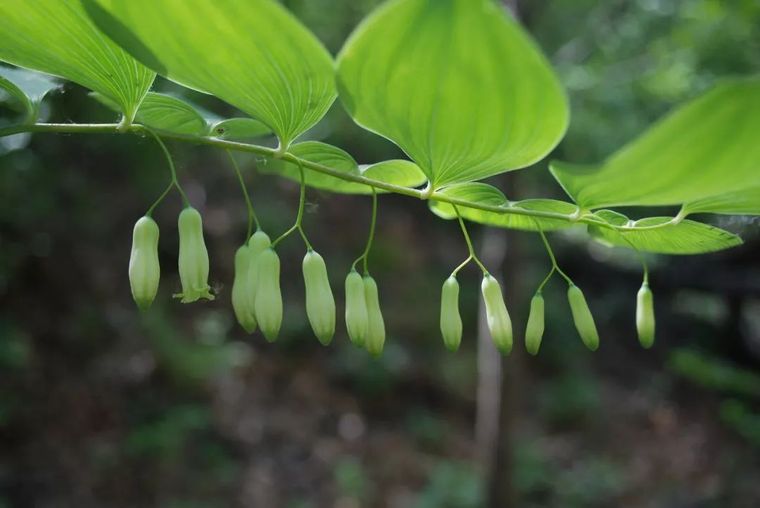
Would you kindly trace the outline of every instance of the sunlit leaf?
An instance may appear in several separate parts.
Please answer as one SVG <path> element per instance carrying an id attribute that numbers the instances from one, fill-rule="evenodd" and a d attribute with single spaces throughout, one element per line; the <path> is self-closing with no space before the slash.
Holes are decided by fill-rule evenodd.
<path id="1" fill-rule="evenodd" d="M 535 44 L 499 3 L 489 0 L 395 0 L 383 5 L 351 36 L 338 58 L 338 85 L 341 99 L 358 124 L 391 140 L 403 149 L 422 169 L 437 189 L 448 183 L 477 180 L 508 170 L 525 167 L 541 159 L 558 143 L 565 131 L 569 117 L 566 97 L 551 68 Z"/>
<path id="2" fill-rule="evenodd" d="M 572 227 L 575 223 L 562 219 L 555 219 L 544 217 L 535 217 L 513 212 L 523 210 L 553 213 L 571 216 L 577 212 L 578 207 L 571 203 L 548 199 L 533 199 L 513 202 L 509 202 L 500 190 L 490 185 L 482 183 L 465 183 L 449 186 L 436 194 L 464 202 L 455 206 L 446 202 L 431 200 L 429 204 L 431 211 L 441 218 L 448 219 L 453 219 L 457 217 L 457 210 L 464 219 L 481 224 L 498 227 L 530 231 L 549 231 Z M 465 202 L 474 205 L 498 207 L 503 208 L 505 212 L 488 211 L 466 206 Z"/>
<path id="3" fill-rule="evenodd" d="M 246 140 L 258 138 L 272 134 L 272 130 L 261 122 L 250 118 L 232 118 L 215 122 L 211 128 L 211 135 L 220 139 L 233 140 Z"/>
<path id="4" fill-rule="evenodd" d="M 329 54 L 317 39 L 280 4 L 272 0 L 128 0 L 84 0 L 89 14 L 101 29 L 144 64 L 161 74 L 186 86 L 215 95 L 262 122 L 274 131 L 286 146 L 320 119 L 335 99 L 333 62 Z"/>
<path id="5" fill-rule="evenodd" d="M 584 208 L 633 205 L 677 205 L 701 200 L 760 186 L 760 144 L 757 139 L 760 128 L 760 79 L 747 79 L 725 83 L 673 112 L 599 166 L 580 166 L 557 162 L 552 163 L 552 172 L 569 195 Z M 723 211 L 731 210 L 724 200 L 719 208 Z"/>
<path id="6" fill-rule="evenodd" d="M 365 176 L 386 183 L 408 187 L 417 186 L 425 182 L 426 178 L 420 169 L 413 162 L 401 160 L 392 160 L 370 165 L 359 166 L 353 158 L 345 151 L 337 147 L 317 141 L 308 141 L 293 145 L 289 151 L 293 155 L 308 161 L 323 165 L 341 172 L 358 176 Z M 305 183 L 311 187 L 332 192 L 348 194 L 372 194 L 372 188 L 366 185 L 347 181 L 317 172 L 311 169 L 304 168 Z M 261 168 L 265 172 L 276 173 L 300 183 L 300 173 L 297 165 L 281 161 L 273 161 Z M 378 193 L 385 192 L 378 189 Z"/>
<path id="7" fill-rule="evenodd" d="M 159 93 L 149 92 L 145 97 L 135 116 L 136 121 L 152 129 L 191 136 L 206 136 L 209 131 L 209 125 L 200 113 L 190 104 L 176 97 Z M 113 102 L 98 94 L 92 94 L 96 99 L 110 107 L 114 108 Z"/>
<path id="8" fill-rule="evenodd" d="M 600 226 L 589 226 L 589 233 L 598 240 L 608 245 L 630 248 L 643 252 L 666 254 L 699 254 L 718 251 L 741 245 L 741 238 L 729 232 L 713 226 L 690 220 L 673 221 L 671 217 L 653 217 L 632 221 L 618 212 L 600 211 L 596 215 L 609 223 L 624 228 L 615 230 Z M 651 228 L 653 229 L 626 230 L 626 228 Z"/>
<path id="9" fill-rule="evenodd" d="M 0 7 L 0 59 L 18 66 L 37 70 L 68 79 L 104 95 L 119 105 L 119 110 L 131 120 L 154 79 L 155 74 L 137 62 L 96 29 L 84 11 L 81 0 L 54 0 L 31 2 L 24 0 L 2 0 Z"/>
<path id="10" fill-rule="evenodd" d="M 760 186 L 756 186 L 741 190 L 711 197 L 689 203 L 684 206 L 684 212 L 689 214 L 696 213 L 711 213 L 724 214 L 747 215 L 760 215 Z"/>
<path id="11" fill-rule="evenodd" d="M 420 168 L 413 162 L 406 160 L 389 160 L 373 164 L 360 166 L 360 171 L 363 176 L 387 183 L 405 187 L 418 187 L 426 182 L 427 178 Z M 364 193 L 368 194 L 372 192 L 363 185 L 352 184 L 352 193 Z M 380 189 L 378 192 L 383 193 Z"/>

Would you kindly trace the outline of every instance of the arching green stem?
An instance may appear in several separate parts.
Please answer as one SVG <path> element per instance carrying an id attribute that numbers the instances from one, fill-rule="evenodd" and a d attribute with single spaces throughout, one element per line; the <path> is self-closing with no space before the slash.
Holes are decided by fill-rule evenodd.
<path id="1" fill-rule="evenodd" d="M 354 270 L 357 264 L 361 261 L 363 262 L 363 269 L 365 274 L 369 274 L 368 265 L 368 257 L 372 247 L 376 229 L 377 215 L 378 199 L 376 190 L 372 187 L 372 208 L 370 229 L 366 246 L 361 256 L 354 261 L 352 265 L 352 270 Z"/>
<path id="2" fill-rule="evenodd" d="M 539 286 L 536 292 L 538 294 L 540 294 L 545 286 L 549 281 L 556 270 L 556 267 L 553 265 L 551 269 L 545 278 Z"/>
<path id="3" fill-rule="evenodd" d="M 452 271 L 451 275 L 452 277 L 456 277 L 459 272 L 462 269 L 473 260 L 473 257 L 470 255 L 459 265 Z"/>
<path id="4" fill-rule="evenodd" d="M 308 239 L 302 227 L 302 222 L 305 205 L 305 191 L 306 189 L 304 169 L 302 164 L 298 163 L 300 178 L 300 184 L 299 205 L 296 220 L 293 226 L 271 243 L 273 248 L 295 231 L 298 231 L 308 250 L 314 250 Z"/>
<path id="5" fill-rule="evenodd" d="M 257 231 L 261 229 L 260 223 L 253 207 L 251 199 L 238 164 L 230 150 L 226 150 L 238 179 L 241 189 L 243 193 L 247 209 L 248 223 L 246 241 L 250 238 L 253 232 L 253 227 L 255 223 Z"/>
<path id="6" fill-rule="evenodd" d="M 182 197 L 183 203 L 186 207 L 191 205 L 188 198 L 178 181 L 176 170 L 173 159 L 165 144 L 159 136 L 155 132 L 147 128 L 143 129 L 150 134 L 156 141 L 158 143 L 164 154 L 168 163 L 171 175 L 172 182 Z M 167 194 L 165 193 L 160 199 L 162 199 Z"/>
<path id="7" fill-rule="evenodd" d="M 162 136 L 168 139 L 201 145 L 250 153 L 271 158 L 276 158 L 295 164 L 301 164 L 304 168 L 345 181 L 366 185 L 376 189 L 401 195 L 500 214 L 557 220 L 575 224 L 592 224 L 606 229 L 623 233 L 659 229 L 677 224 L 685 215 L 681 214 L 670 221 L 650 226 L 619 226 L 610 224 L 587 212 L 568 214 L 543 210 L 533 210 L 515 206 L 504 206 L 472 202 L 436 191 L 430 187 L 419 189 L 398 185 L 367 177 L 363 175 L 344 171 L 316 162 L 300 158 L 290 153 L 282 153 L 282 149 L 275 149 L 268 147 L 210 137 L 201 137 L 176 133 L 162 132 Z M 114 134 L 125 132 L 140 134 L 150 130 L 141 124 L 133 123 L 122 132 L 119 124 L 82 124 L 39 123 L 35 124 L 22 124 L 0 127 L 0 137 L 26 132 L 49 133 L 93 133 Z"/>
<path id="8" fill-rule="evenodd" d="M 571 286 L 573 282 L 567 274 L 559 268 L 553 251 L 543 230 L 539 227 L 539 233 L 546 248 L 549 256 L 552 263 L 552 270 L 544 281 L 544 285 L 546 283 L 553 273 L 555 271 L 561 275 Z"/>
<path id="9" fill-rule="evenodd" d="M 458 221 L 467 245 L 469 256 L 468 260 L 463 263 L 460 267 L 467 264 L 471 259 L 479 266 L 485 276 L 490 273 L 481 261 L 476 254 L 469 234 L 463 219 L 456 205 L 452 205 L 457 215 Z"/>
<path id="10" fill-rule="evenodd" d="M 172 180 L 161 194 L 157 199 L 150 207 L 147 211 L 145 215 L 151 217 L 154 210 L 165 198 L 174 187 L 174 181 Z"/>

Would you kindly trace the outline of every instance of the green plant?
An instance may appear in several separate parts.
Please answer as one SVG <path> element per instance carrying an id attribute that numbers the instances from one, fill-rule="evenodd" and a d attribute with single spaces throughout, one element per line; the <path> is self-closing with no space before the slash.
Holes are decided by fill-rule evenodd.
<path id="1" fill-rule="evenodd" d="M 302 264 L 306 293 L 306 303 L 307 315 L 315 335 L 323 345 L 329 345 L 335 332 L 336 310 L 334 298 L 330 284 L 324 259 L 315 251 L 309 250 L 305 256 Z"/>
<path id="2" fill-rule="evenodd" d="M 653 344 L 655 336 L 655 324 L 653 294 L 647 282 L 645 281 L 637 294 L 636 323 L 639 340 L 641 344 L 644 348 L 650 348 Z"/>
<path id="3" fill-rule="evenodd" d="M 129 265 L 129 277 L 133 298 L 140 309 L 147 309 L 151 305 L 157 293 L 160 279 L 160 267 L 158 255 L 159 227 L 152 218 L 145 216 L 138 220 L 134 227 L 132 248 Z"/>
<path id="4" fill-rule="evenodd" d="M 568 299 L 571 309 L 573 320 L 580 336 L 583 342 L 590 350 L 595 351 L 599 346 L 599 335 L 593 318 L 583 292 L 578 287 L 571 283 L 568 289 Z"/>
<path id="5" fill-rule="evenodd" d="M 538 353 L 544 332 L 545 321 L 544 300 L 540 291 L 534 295 L 531 301 L 529 315 L 525 335 L 525 341 L 526 349 L 530 354 L 535 355 Z"/>
<path id="6" fill-rule="evenodd" d="M 192 207 L 188 207 L 181 212 L 178 219 L 179 241 L 179 273 L 183 292 L 176 296 L 182 299 L 182 303 L 191 303 L 202 298 L 212 300 L 214 299 L 208 283 L 209 269 L 209 258 L 203 235 L 202 219 L 200 213 Z"/>
<path id="7" fill-rule="evenodd" d="M 365 346 L 372 355 L 377 356 L 382 353 L 385 341 L 385 326 L 379 300 L 379 294 L 377 285 L 374 279 L 368 275 L 363 276 L 364 294 L 367 311 L 367 333 Z"/>
<path id="8" fill-rule="evenodd" d="M 490 275 L 486 273 L 482 280 L 481 289 L 486 311 L 487 321 L 490 334 L 493 341 L 498 350 L 507 355 L 511 351 L 513 344 L 513 338 L 512 323 L 503 298 L 501 287 L 497 280 Z"/>
<path id="9" fill-rule="evenodd" d="M 568 282 L 573 315 L 586 345 L 596 350 L 599 338 L 583 295 L 558 265 L 545 234 L 583 225 L 594 240 L 643 253 L 698 254 L 730 248 L 742 244 L 738 236 L 688 217 L 698 213 L 760 215 L 760 148 L 753 134 L 760 130 L 760 78 L 731 79 L 680 108 L 600 164 L 583 165 L 552 161 L 549 170 L 571 200 L 537 199 L 509 200 L 497 187 L 479 181 L 494 175 L 527 167 L 545 158 L 564 136 L 569 120 L 568 100 L 556 74 L 528 35 L 494 0 L 393 0 L 380 7 L 351 35 L 335 61 L 314 35 L 275 0 L 224 3 L 197 1 L 179 7 L 171 0 L 70 0 L 37 4 L 11 0 L 0 5 L 0 59 L 20 68 L 0 67 L 0 85 L 22 113 L 14 120 L 0 124 L 0 137 L 21 133 L 127 133 L 152 137 L 163 149 L 169 165 L 170 183 L 148 210 L 147 216 L 173 190 L 190 206 L 163 140 L 199 144 L 224 150 L 254 153 L 271 161 L 266 170 L 300 183 L 300 198 L 295 223 L 248 264 L 246 285 L 242 258 L 236 273 L 235 312 L 246 331 L 258 324 L 269 341 L 277 338 L 282 318 L 278 257 L 273 249 L 295 231 L 312 250 L 302 222 L 306 188 L 371 196 L 373 213 L 366 247 L 346 281 L 347 298 L 346 321 L 352 341 L 379 355 L 386 337 L 376 286 L 367 269 L 376 225 L 378 194 L 394 193 L 427 201 L 432 212 L 443 219 L 459 221 L 469 255 L 452 275 L 473 261 L 482 269 L 495 338 L 505 353 L 511 349 L 511 332 L 499 285 L 475 253 L 464 221 L 539 233 L 553 264 L 539 291 L 556 272 Z M 396 143 L 410 158 L 361 165 L 343 149 L 316 141 L 297 140 L 320 120 L 338 97 L 357 124 Z M 103 124 L 60 124 L 39 122 L 40 102 L 60 84 L 40 72 L 68 79 L 91 89 L 95 98 L 121 114 L 118 122 Z M 208 286 L 208 262 L 199 215 L 187 208 L 180 220 L 180 269 L 184 302 L 213 297 Z M 240 110 L 245 117 L 214 119 L 184 99 L 149 91 L 156 75 L 215 96 Z M 677 215 L 634 219 L 608 208 L 681 206 Z M 263 232 L 237 164 L 230 154 L 248 208 L 248 247 L 254 224 Z M 638 328 L 645 346 L 652 342 L 654 318 L 651 306 L 645 302 L 646 326 Z M 276 148 L 241 141 L 269 135 L 276 137 Z M 361 262 L 363 273 L 363 303 L 353 271 Z M 530 349 L 537 350 L 541 337 L 535 324 Z M 149 299 L 144 295 L 135 298 L 143 308 Z M 366 331 L 362 309 L 368 310 Z"/>
<path id="10" fill-rule="evenodd" d="M 456 351 L 459 347 L 461 342 L 463 325 L 459 311 L 459 284 L 455 276 L 450 276 L 444 283 L 442 288 L 440 320 L 440 326 L 445 346 L 452 351 Z"/>

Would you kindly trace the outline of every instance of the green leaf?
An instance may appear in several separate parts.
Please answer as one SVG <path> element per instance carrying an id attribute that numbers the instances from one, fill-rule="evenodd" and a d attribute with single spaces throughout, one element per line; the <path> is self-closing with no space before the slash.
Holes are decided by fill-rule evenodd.
<path id="1" fill-rule="evenodd" d="M 437 192 L 437 195 L 465 202 L 456 206 L 463 219 L 481 224 L 498 227 L 529 231 L 550 231 L 572 227 L 574 223 L 566 220 L 541 217 L 535 217 L 514 213 L 506 213 L 510 210 L 527 210 L 572 215 L 578 211 L 578 207 L 571 203 L 548 199 L 532 199 L 514 202 L 509 202 L 500 190 L 490 185 L 482 183 L 464 183 L 453 185 Z M 432 212 L 443 219 L 454 219 L 458 216 L 453 205 L 446 202 L 431 200 L 429 206 Z M 505 208 L 505 213 L 483 210 L 466 206 L 467 202 L 477 205 Z"/>
<path id="2" fill-rule="evenodd" d="M 760 144 L 757 137 L 760 130 L 760 79 L 748 79 L 725 83 L 671 113 L 638 138 L 614 154 L 604 163 L 596 167 L 553 162 L 551 166 L 552 173 L 571 197 L 582 207 L 591 209 L 609 206 L 645 205 L 650 206 L 677 205 L 740 191 L 747 188 L 760 186 Z M 720 205 L 723 210 L 731 209 Z"/>
<path id="3" fill-rule="evenodd" d="M 137 116 L 138 121 L 150 127 L 160 130 L 195 136 L 203 136 L 208 133 L 209 127 L 202 115 L 190 104 L 178 98 L 168 95 L 157 93 L 148 93 L 138 111 Z"/>
<path id="4" fill-rule="evenodd" d="M 23 109 L 26 123 L 34 123 L 37 119 L 40 104 L 48 93 L 60 87 L 60 83 L 51 77 L 41 73 L 19 68 L 13 68 L 0 65 L 0 88 L 9 94 Z"/>
<path id="5" fill-rule="evenodd" d="M 204 137 L 209 135 L 226 140 L 240 140 L 260 137 L 271 134 L 271 130 L 259 121 L 247 118 L 234 118 L 222 120 L 217 116 L 183 99 L 170 95 L 153 92 L 148 92 L 135 117 L 138 122 L 156 130 L 186 135 Z M 94 92 L 92 96 L 111 109 L 118 110 L 116 104 L 102 95 Z"/>
<path id="6" fill-rule="evenodd" d="M 418 165 L 408 160 L 390 160 L 368 165 L 361 165 L 359 169 L 363 176 L 391 184 L 407 187 L 416 187 L 420 186 L 426 182 L 427 178 Z M 364 185 L 356 184 L 351 184 L 352 188 L 351 193 L 364 194 L 371 194 L 371 190 Z M 378 189 L 378 193 L 384 193 L 384 191 Z"/>
<path id="7" fill-rule="evenodd" d="M 280 4 L 272 0 L 222 1 L 194 0 L 84 0 L 89 14 L 102 30 L 139 60 L 159 73 L 186 86 L 215 95 L 264 123 L 274 131 L 286 147 L 298 136 L 321 119 L 335 98 L 333 62 L 328 52 L 314 36 Z"/>
<path id="8" fill-rule="evenodd" d="M 684 206 L 683 213 L 691 214 L 696 213 L 711 213 L 724 214 L 747 215 L 760 215 L 760 186 L 751 187 L 751 188 L 719 195 L 689 203 Z"/>
<path id="9" fill-rule="evenodd" d="M 149 92 L 145 97 L 135 116 L 135 120 L 151 129 L 192 136 L 206 136 L 209 131 L 209 125 L 197 109 L 192 105 L 174 96 L 153 92 Z M 115 109 L 116 105 L 109 99 L 96 93 L 92 96 L 110 108 Z"/>
<path id="10" fill-rule="evenodd" d="M 317 141 L 308 141 L 290 146 L 289 153 L 303 159 L 332 168 L 345 173 L 372 178 L 386 183 L 408 187 L 413 187 L 423 184 L 426 179 L 420 168 L 410 161 L 398 160 L 385 161 L 376 164 L 359 166 L 350 154 L 337 147 Z M 367 185 L 345 181 L 304 167 L 305 182 L 308 186 L 319 189 L 338 193 L 351 194 L 372 194 L 372 188 Z M 261 168 L 264 172 L 279 174 L 300 183 L 300 173 L 297 165 L 280 160 L 270 162 Z M 378 193 L 386 192 L 378 189 Z"/>
<path id="11" fill-rule="evenodd" d="M 248 118 L 231 118 L 219 121 L 213 124 L 211 128 L 211 134 L 215 137 L 227 140 L 246 140 L 272 135 L 272 130 L 259 121 Z"/>
<path id="12" fill-rule="evenodd" d="M 138 63 L 96 29 L 85 13 L 81 0 L 62 0 L 31 2 L 23 0 L 3 0 L 0 4 L 0 59 L 18 66 L 37 70 L 68 79 L 106 96 L 118 105 L 121 112 L 131 121 L 140 103 L 153 81 L 155 74 Z"/>
<path id="13" fill-rule="evenodd" d="M 616 226 L 632 228 L 653 228 L 640 230 L 615 230 L 600 226 L 589 226 L 589 233 L 596 239 L 608 245 L 635 249 L 639 251 L 663 254 L 699 254 L 719 251 L 743 244 L 741 238 L 729 232 L 713 226 L 690 220 L 675 221 L 669 217 L 653 217 L 632 221 L 620 213 L 604 210 L 594 214 L 599 218 Z"/>
<path id="14" fill-rule="evenodd" d="M 338 85 L 341 99 L 356 123 L 391 140 L 404 150 L 422 169 L 436 188 L 455 182 L 472 181 L 509 170 L 525 167 L 543 158 L 559 141 L 565 132 L 569 115 L 566 97 L 553 71 L 535 44 L 503 7 L 490 0 L 395 0 L 382 6 L 356 30 L 338 56 Z"/>

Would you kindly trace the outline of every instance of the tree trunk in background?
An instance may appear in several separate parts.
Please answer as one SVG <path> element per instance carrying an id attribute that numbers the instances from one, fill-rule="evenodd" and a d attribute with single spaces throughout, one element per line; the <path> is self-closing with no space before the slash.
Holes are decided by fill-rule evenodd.
<path id="1" fill-rule="evenodd" d="M 491 339 L 487 324 L 485 308 L 481 297 L 479 306 L 478 321 L 478 386 L 477 391 L 476 438 L 478 457 L 484 476 L 484 488 L 488 507 L 499 508 L 515 508 L 516 504 L 513 485 L 510 421 L 512 412 L 510 390 L 514 383 L 513 374 L 509 368 L 508 363 L 496 349 Z M 480 258 L 486 266 L 494 268 L 492 275 L 501 281 L 505 290 L 507 281 L 500 268 L 506 259 L 508 246 L 511 255 L 512 249 L 508 242 L 508 235 L 506 231 L 495 229 L 484 229 Z"/>
<path id="2" fill-rule="evenodd" d="M 477 402 L 475 430 L 478 459 L 483 472 L 486 506 L 493 508 L 517 508 L 517 498 L 513 483 L 513 448 L 511 440 L 511 430 L 515 405 L 513 393 L 516 377 L 513 367 L 516 362 L 504 358 L 499 354 L 491 340 L 487 325 L 485 308 L 481 297 L 478 315 L 478 371 Z M 515 234 L 500 229 L 490 228 L 484 230 L 481 246 L 481 257 L 484 264 L 496 271 L 492 274 L 501 281 L 509 304 L 511 297 L 519 293 L 514 277 L 518 272 L 514 272 L 505 277 L 500 267 L 508 260 L 507 266 L 520 266 Z M 504 0 L 505 4 L 517 18 L 518 12 L 517 0 Z M 509 175 L 503 179 L 510 193 L 515 180 L 514 175 Z"/>
<path id="3" fill-rule="evenodd" d="M 505 358 L 500 355 L 492 342 L 488 329 L 484 305 L 481 297 L 479 305 L 478 322 L 478 372 L 477 403 L 475 429 L 478 458 L 483 473 L 486 505 L 491 508 L 517 508 L 517 496 L 514 486 L 512 428 L 514 420 L 516 392 L 515 388 L 518 382 L 517 360 L 512 356 Z M 518 270 L 509 270 L 505 277 L 501 266 L 520 267 L 522 263 L 516 233 L 494 228 L 484 229 L 481 245 L 481 258 L 485 265 L 494 270 L 493 275 L 501 281 L 508 307 L 515 314 L 515 305 L 521 292 Z M 516 178 L 512 173 L 501 179 L 506 186 L 508 196 L 514 194 Z M 518 0 L 504 0 L 504 4 L 518 18 Z M 515 337 L 522 337 L 518 331 Z"/>

